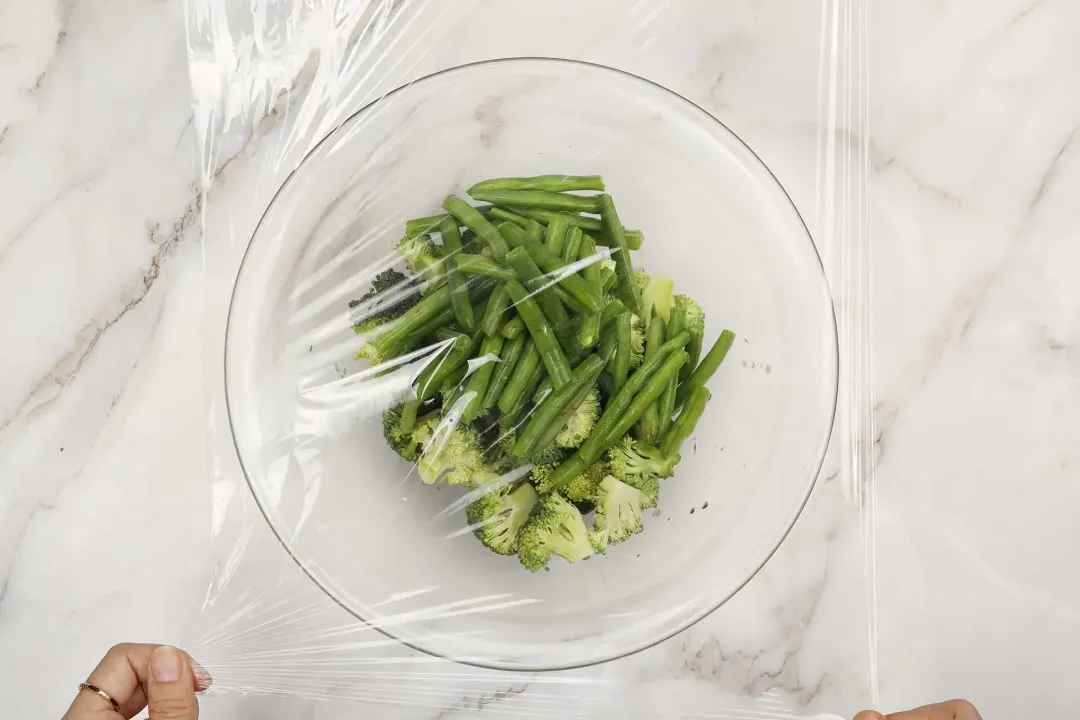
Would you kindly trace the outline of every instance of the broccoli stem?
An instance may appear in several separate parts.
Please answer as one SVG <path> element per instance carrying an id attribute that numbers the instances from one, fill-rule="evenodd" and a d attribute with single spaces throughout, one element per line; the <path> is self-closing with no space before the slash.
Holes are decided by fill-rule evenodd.
<path id="1" fill-rule="evenodd" d="M 704 386 L 720 366 L 734 342 L 736 336 L 732 331 L 724 329 L 702 361 L 680 385 L 677 391 L 675 403 L 676 409 L 682 408 L 693 391 Z"/>
<path id="2" fill-rule="evenodd" d="M 579 258 L 580 248 L 584 235 L 580 228 L 575 227 L 570 229 L 565 240 L 561 255 L 562 259 L 567 263 L 575 261 Z"/>
<path id="3" fill-rule="evenodd" d="M 488 301 L 488 305 L 479 325 L 480 330 L 489 336 L 497 335 L 502 325 L 504 316 L 509 302 L 509 296 L 505 282 L 501 282 L 495 287 Z"/>
<path id="4" fill-rule="evenodd" d="M 451 302 L 457 322 L 462 328 L 470 332 L 475 330 L 476 322 L 473 312 L 464 275 L 458 269 L 456 255 L 460 254 L 462 249 L 461 236 L 456 220 L 448 217 L 440 223 L 439 229 L 447 256 L 444 262 L 446 267 L 447 283 L 450 289 L 451 297 Z"/>
<path id="5" fill-rule="evenodd" d="M 414 428 L 416 423 L 417 413 L 421 403 L 420 398 L 414 398 L 405 402 L 402 407 L 400 423 L 400 427 L 403 432 L 411 432 Z"/>
<path id="6" fill-rule="evenodd" d="M 663 437 L 670 426 L 675 409 L 675 400 L 678 383 L 678 375 L 670 380 L 668 385 L 658 402 L 658 412 L 660 420 L 660 426 L 658 432 L 658 437 Z M 666 330 L 665 340 L 669 340 L 684 331 L 686 318 L 685 311 L 678 307 L 673 307 Z"/>
<path id="7" fill-rule="evenodd" d="M 508 383 L 515 368 L 523 352 L 528 337 L 522 332 L 515 337 L 507 340 L 502 347 L 500 358 L 500 362 L 493 372 L 480 406 L 480 413 L 486 412 L 495 406 L 502 392 Z"/>
<path id="8" fill-rule="evenodd" d="M 684 332 L 662 345 L 654 357 L 644 362 L 619 391 L 615 392 L 593 430 L 574 456 L 555 469 L 549 477 L 549 482 L 557 488 L 568 482 L 586 467 L 596 461 L 619 437 L 609 440 L 608 437 L 631 405 L 636 394 L 646 387 L 653 375 L 657 373 L 669 356 L 683 347 L 689 339 L 689 334 Z"/>
<path id="9" fill-rule="evenodd" d="M 470 187 L 468 191 L 471 196 L 475 190 L 513 191 L 526 190 L 538 190 L 550 192 L 562 192 L 583 190 L 590 191 L 604 191 L 605 187 L 602 178 L 597 175 L 584 176 L 564 175 L 541 175 L 530 177 L 513 177 L 493 178 L 479 182 Z"/>
<path id="10" fill-rule="evenodd" d="M 580 276 L 568 268 L 566 263 L 542 244 L 533 240 L 521 229 L 511 223 L 502 223 L 499 227 L 509 244 L 515 247 L 523 246 L 542 270 L 548 274 L 590 311 L 599 312 L 603 310 L 603 298 Z"/>
<path id="11" fill-rule="evenodd" d="M 494 226 L 476 209 L 460 198 L 451 195 L 444 200 L 443 207 L 487 244 L 496 260 L 501 261 L 508 249 L 506 241 Z"/>
<path id="12" fill-rule="evenodd" d="M 461 273 L 491 277 L 502 280 L 514 278 L 514 273 L 502 265 L 488 257 L 482 255 L 459 253 L 452 258 L 448 259 L 454 262 L 457 270 Z"/>
<path id="13" fill-rule="evenodd" d="M 566 357 L 555 336 L 553 331 L 536 302 L 517 280 L 508 280 L 505 284 L 518 313 L 522 318 L 539 352 L 547 372 L 551 378 L 556 389 L 561 388 L 570 381 L 570 368 Z"/>
<path id="14" fill-rule="evenodd" d="M 667 457 L 679 452 L 682 445 L 692 434 L 704 411 L 706 405 L 711 398 L 711 392 L 703 386 L 695 389 L 690 395 L 684 408 L 662 439 L 660 446 L 661 452 Z"/>
<path id="15" fill-rule="evenodd" d="M 497 406 L 502 414 L 506 414 L 511 410 L 528 383 L 536 368 L 542 366 L 539 352 L 531 338 L 526 337 L 526 341 L 520 357 L 506 385 L 502 391 L 497 402 Z"/>
<path id="16" fill-rule="evenodd" d="M 411 219 L 406 221 L 406 237 L 413 238 L 427 233 L 436 231 L 443 219 L 449 216 L 447 213 Z M 490 205 L 482 205 L 475 208 L 478 212 L 485 213 L 491 212 L 494 208 Z"/>
<path id="17" fill-rule="evenodd" d="M 462 413 L 462 419 L 466 422 L 472 422 L 476 418 L 480 411 L 494 370 L 499 361 L 499 357 L 505 340 L 500 334 L 489 337 L 485 337 L 480 348 L 480 358 L 486 358 L 485 362 L 475 369 L 470 376 L 465 391 L 475 393 Z"/>
<path id="18" fill-rule="evenodd" d="M 596 234 L 595 241 L 600 245 L 610 245 L 611 241 L 605 234 L 603 221 L 598 218 L 573 214 L 561 213 L 556 211 L 533 208 L 512 207 L 513 214 L 534 219 L 545 225 L 550 223 L 552 217 L 561 217 L 572 227 L 578 227 L 587 233 L 592 233 Z M 643 243 L 643 235 L 641 231 L 624 228 L 624 235 L 630 250 L 639 250 Z"/>
<path id="19" fill-rule="evenodd" d="M 622 225 L 610 195 L 603 194 L 598 197 L 599 211 L 607 233 L 612 242 L 613 258 L 616 264 L 617 289 L 621 300 L 633 312 L 641 316 L 641 300 L 634 275 L 634 269 Z"/>
<path id="20" fill-rule="evenodd" d="M 596 196 L 582 196 L 539 190 L 504 190 L 470 189 L 469 194 L 473 199 L 498 205 L 568 211 L 573 212 L 597 212 L 598 208 Z"/>
<path id="21" fill-rule="evenodd" d="M 541 436 L 535 447 L 541 449 L 548 448 L 565 427 L 584 401 L 586 397 L 596 384 L 603 370 L 603 364 L 585 383 L 579 386 L 578 390 L 569 403 L 557 416 Z M 594 355 L 590 357 L 598 357 Z"/>
<path id="22" fill-rule="evenodd" d="M 572 372 L 571 381 L 539 403 L 524 430 L 516 441 L 513 452 L 518 457 L 528 457 L 533 451 L 545 446 L 539 445 L 540 439 L 566 408 L 584 385 L 588 383 L 591 387 L 604 364 L 597 355 L 589 355 Z"/>
<path id="23" fill-rule="evenodd" d="M 642 415 L 638 434 L 638 438 L 650 444 L 655 444 L 661 425 L 658 402 L 653 402 Z M 648 328 L 646 336 L 645 359 L 652 357 L 663 343 L 665 338 L 665 323 L 663 318 L 658 316 L 653 318 Z"/>
<path id="24" fill-rule="evenodd" d="M 560 216 L 556 216 L 548 223 L 544 237 L 544 244 L 554 255 L 561 255 L 567 236 L 569 230 L 569 226 L 565 219 Z"/>
<path id="25" fill-rule="evenodd" d="M 523 335 L 526 329 L 524 323 L 516 313 L 513 317 L 506 321 L 500 332 L 505 339 L 514 339 Z"/>
<path id="26" fill-rule="evenodd" d="M 513 427 L 517 422 L 526 405 L 527 405 L 535 387 L 542 381 L 546 374 L 544 366 L 541 362 L 534 369 L 527 379 L 523 387 L 523 393 L 515 399 L 509 410 L 500 415 L 499 422 L 500 427 L 506 429 Z"/>
<path id="27" fill-rule="evenodd" d="M 617 394 L 628 380 L 632 338 L 632 316 L 630 312 L 625 312 L 616 319 L 615 326 L 615 337 L 616 341 L 614 357 L 612 361 L 612 369 L 613 389 Z"/>

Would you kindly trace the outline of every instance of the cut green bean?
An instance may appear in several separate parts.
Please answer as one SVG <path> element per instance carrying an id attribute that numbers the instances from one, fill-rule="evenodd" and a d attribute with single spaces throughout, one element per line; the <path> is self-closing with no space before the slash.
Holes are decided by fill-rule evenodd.
<path id="1" fill-rule="evenodd" d="M 436 350 L 433 354 L 439 356 L 429 359 L 423 370 L 418 374 L 416 384 L 416 394 L 423 402 L 436 395 L 443 381 L 458 367 L 465 364 L 471 355 L 472 347 L 472 341 L 468 336 L 459 335 L 456 340 L 449 343 L 443 348 Z"/>
<path id="2" fill-rule="evenodd" d="M 545 233 L 545 227 L 538 222 L 532 219 L 527 219 L 527 224 L 523 227 L 529 237 L 538 242 L 543 242 Z"/>
<path id="3" fill-rule="evenodd" d="M 527 339 L 526 335 L 522 333 L 511 339 L 507 339 L 503 345 L 500 355 L 500 362 L 494 370 L 481 402 L 480 409 L 481 414 L 491 410 L 496 404 L 502 392 L 508 383 L 520 357 L 523 353 Z"/>
<path id="4" fill-rule="evenodd" d="M 406 236 L 412 238 L 431 232 L 437 231 L 440 224 L 444 218 L 448 217 L 448 214 L 444 213 L 435 215 L 411 219 L 407 220 L 405 224 L 406 232 Z M 482 205 L 475 208 L 478 212 L 485 213 L 489 212 L 494 208 L 490 205 Z"/>
<path id="5" fill-rule="evenodd" d="M 527 379 L 523 387 L 523 393 L 515 399 L 510 409 L 500 415 L 499 422 L 500 427 L 507 429 L 516 425 L 521 414 L 527 405 L 535 387 L 539 384 L 546 374 L 542 361 L 532 372 Z"/>
<path id="6" fill-rule="evenodd" d="M 616 393 L 621 389 L 627 380 L 629 372 L 632 336 L 632 315 L 628 312 L 622 314 L 616 319 L 615 328 L 616 347 L 612 367 L 613 386 Z"/>
<path id="7" fill-rule="evenodd" d="M 590 312 L 579 300 L 565 290 L 565 288 L 556 284 L 552 288 L 558 297 L 569 311 L 578 316 L 584 316 Z"/>
<path id="8" fill-rule="evenodd" d="M 625 312 L 629 312 L 627 308 L 617 299 L 609 299 L 601 316 L 601 329 L 606 330 L 616 318 L 621 314 Z"/>
<path id="9" fill-rule="evenodd" d="M 464 275 L 457 270 L 457 255 L 461 253 L 461 237 L 457 221 L 447 216 L 439 225 L 439 230 L 447 256 L 444 262 L 447 269 L 447 281 L 451 294 L 451 302 L 458 325 L 471 332 L 476 328 L 476 322 L 472 308 Z"/>
<path id="10" fill-rule="evenodd" d="M 480 347 L 479 357 L 483 362 L 473 370 L 466 387 L 466 392 L 475 393 L 462 413 L 462 418 L 466 423 L 475 420 L 480 411 L 492 375 L 496 365 L 500 362 L 499 357 L 505 340 L 500 334 L 490 337 L 485 337 Z"/>
<path id="11" fill-rule="evenodd" d="M 541 243 L 534 241 L 526 235 L 524 231 L 511 223 L 502 223 L 498 230 L 503 233 L 508 243 L 514 247 L 524 246 L 539 267 L 548 274 L 590 311 L 599 312 L 603 310 L 603 299 L 584 279 L 567 267 L 567 263 L 552 253 Z"/>
<path id="12" fill-rule="evenodd" d="M 614 289 L 617 282 L 617 277 L 615 271 L 605 267 L 601 269 L 602 277 L 602 286 L 603 292 L 606 296 Z"/>
<path id="13" fill-rule="evenodd" d="M 414 398 L 405 402 L 402 406 L 400 424 L 401 430 L 405 432 L 411 432 L 414 427 L 416 422 L 417 412 L 420 406 L 421 402 L 419 398 Z"/>
<path id="14" fill-rule="evenodd" d="M 648 406 L 642 415 L 639 427 L 638 438 L 652 445 L 656 444 L 661 422 L 658 402 L 654 402 Z M 656 316 L 648 327 L 646 335 L 645 359 L 652 358 L 664 342 L 666 326 L 663 317 Z"/>
<path id="15" fill-rule="evenodd" d="M 590 236 L 583 236 L 580 246 L 578 259 L 583 262 L 588 261 L 587 265 L 582 269 L 582 276 L 597 292 L 603 296 L 600 266 L 596 258 L 596 247 L 595 242 Z M 578 337 L 581 345 L 586 348 L 594 346 L 599 340 L 601 321 L 601 313 L 589 313 L 583 317 Z"/>
<path id="16" fill-rule="evenodd" d="M 681 350 L 671 353 L 645 386 L 633 399 L 631 404 L 608 434 L 603 442 L 605 451 L 620 440 L 630 429 L 633 425 L 643 418 L 644 414 L 659 398 L 667 386 L 672 377 L 677 377 L 678 370 L 686 362 L 688 357 L 686 351 Z"/>
<path id="17" fill-rule="evenodd" d="M 526 385 L 536 368 L 543 365 L 538 350 L 532 340 L 526 336 L 525 344 L 520 357 L 506 385 L 501 393 L 497 402 L 497 406 L 502 413 L 508 413 L 524 390 Z"/>
<path id="18" fill-rule="evenodd" d="M 583 176 L 565 175 L 542 175 L 530 177 L 514 177 L 494 178 L 478 182 L 467 190 L 471 196 L 475 190 L 517 191 L 524 190 L 540 190 L 549 192 L 586 191 L 604 191 L 605 187 L 602 178 L 596 175 Z"/>
<path id="19" fill-rule="evenodd" d="M 704 411 L 706 405 L 711 398 L 711 392 L 704 386 L 695 389 L 690 395 L 684 408 L 662 439 L 660 446 L 661 452 L 668 457 L 679 452 L 682 445 L 692 434 Z"/>
<path id="20" fill-rule="evenodd" d="M 485 215 L 493 220 L 504 221 L 510 221 L 524 229 L 527 225 L 530 219 L 505 209 L 493 206 Z"/>
<path id="21" fill-rule="evenodd" d="M 544 316 L 538 304 L 517 280 L 508 280 L 505 284 L 516 309 L 528 329 L 531 336 L 539 351 L 547 372 L 551 377 L 556 389 L 560 389 L 570 381 L 570 370 L 568 361 L 550 325 Z"/>
<path id="22" fill-rule="evenodd" d="M 556 216 L 551 220 L 547 226 L 544 238 L 544 244 L 554 255 L 561 255 L 566 240 L 569 227 L 564 218 L 560 216 Z"/>
<path id="23" fill-rule="evenodd" d="M 504 191 L 480 189 L 468 192 L 475 200 L 505 206 L 559 210 L 574 212 L 599 212 L 596 196 L 581 196 L 562 193 L 537 190 Z"/>
<path id="24" fill-rule="evenodd" d="M 611 240 L 607 237 L 602 220 L 595 217 L 564 213 L 556 211 L 533 208 L 513 207 L 512 211 L 517 215 L 535 219 L 543 224 L 549 224 L 552 217 L 560 216 L 572 227 L 580 227 L 584 232 L 594 234 L 594 239 L 598 245 L 611 245 Z M 642 231 L 624 228 L 624 235 L 630 250 L 639 250 L 643 244 L 643 236 Z"/>
<path id="25" fill-rule="evenodd" d="M 497 334 L 502 326 L 509 301 L 509 295 L 504 282 L 499 283 L 491 293 L 486 311 L 482 317 L 479 326 L 480 330 L 490 337 Z"/>
<path id="26" fill-rule="evenodd" d="M 678 375 L 670 380 L 657 405 L 660 422 L 658 437 L 663 437 L 670 426 L 675 409 L 675 399 L 679 380 Z M 686 315 L 682 308 L 674 307 L 671 312 L 667 326 L 665 340 L 670 340 L 675 336 L 684 331 Z"/>
<path id="27" fill-rule="evenodd" d="M 500 332 L 505 339 L 513 339 L 524 335 L 526 329 L 524 323 L 519 316 L 516 314 L 504 324 Z"/>
<path id="28" fill-rule="evenodd" d="M 535 447 L 541 450 L 551 445 L 556 439 L 558 435 L 566 426 L 570 419 L 574 415 L 585 400 L 587 395 L 596 385 L 603 370 L 601 361 L 601 368 L 591 376 L 579 387 L 577 392 L 566 407 L 562 410 L 541 436 Z"/>
<path id="29" fill-rule="evenodd" d="M 597 355 L 590 355 L 575 367 L 571 375 L 571 381 L 539 403 L 524 430 L 518 437 L 513 450 L 514 456 L 527 457 L 540 446 L 536 445 L 550 425 L 555 422 L 559 414 L 567 407 L 583 385 L 598 374 L 604 363 Z"/>
<path id="30" fill-rule="evenodd" d="M 681 372 L 680 382 L 685 381 L 697 366 L 700 360 L 703 347 L 703 337 L 704 331 L 703 327 L 689 327 L 688 330 L 691 334 L 691 338 L 688 344 L 687 349 L 691 359 Z"/>
<path id="31" fill-rule="evenodd" d="M 512 271 L 492 259 L 482 255 L 459 253 L 448 259 L 453 261 L 456 265 L 457 270 L 463 273 L 474 275 L 481 275 L 503 280 L 511 279 L 515 276 Z"/>
<path id="32" fill-rule="evenodd" d="M 694 390 L 705 385 L 720 366 L 734 342 L 735 334 L 729 330 L 724 330 L 701 362 L 680 385 L 677 391 L 675 405 L 677 409 L 682 407 Z"/>
<path id="33" fill-rule="evenodd" d="M 460 198 L 450 195 L 443 201 L 443 208 L 452 214 L 464 225 L 471 230 L 488 246 L 496 260 L 501 261 L 508 249 L 506 241 L 494 226 L 476 209 Z"/>
<path id="34" fill-rule="evenodd" d="M 641 300 L 636 281 L 633 266 L 622 225 L 610 195 L 604 194 L 598 196 L 599 209 L 607 234 L 612 239 L 613 258 L 616 264 L 617 288 L 620 298 L 627 307 L 636 314 L 641 315 Z"/>
<path id="35" fill-rule="evenodd" d="M 568 263 L 578 260 L 580 249 L 584 235 L 579 227 L 569 229 L 562 251 L 562 259 Z"/>
<path id="36" fill-rule="evenodd" d="M 552 289 L 553 285 L 547 282 L 545 277 L 541 272 L 526 249 L 519 246 L 508 252 L 504 259 L 513 269 L 518 278 L 535 298 L 556 336 L 569 357 L 580 357 L 580 350 L 568 315 L 565 308 Z"/>

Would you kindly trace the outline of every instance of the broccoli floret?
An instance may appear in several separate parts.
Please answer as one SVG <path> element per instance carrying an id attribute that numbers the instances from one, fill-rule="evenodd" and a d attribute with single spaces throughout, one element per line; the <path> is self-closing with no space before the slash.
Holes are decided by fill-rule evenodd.
<path id="1" fill-rule="evenodd" d="M 590 543 L 599 552 L 604 553 L 609 545 L 621 542 L 642 529 L 642 515 L 644 510 L 655 505 L 644 492 L 609 475 L 601 480 L 595 498 L 595 512 L 592 530 L 589 534 Z"/>
<path id="2" fill-rule="evenodd" d="M 644 270 L 637 268 L 635 270 L 634 277 L 638 290 L 639 294 L 643 294 L 645 291 L 650 281 L 650 276 Z"/>
<path id="3" fill-rule="evenodd" d="M 380 326 L 399 317 L 419 301 L 416 283 L 397 270 L 390 268 L 376 275 L 372 283 L 372 288 L 359 299 L 349 302 L 349 308 L 358 308 L 362 317 L 354 323 L 353 330 L 357 335 L 366 336 L 374 331 Z M 372 365 L 380 364 L 384 359 L 373 342 L 366 341 L 354 355 L 355 359 L 369 359 Z"/>
<path id="4" fill-rule="evenodd" d="M 682 459 L 677 453 L 670 457 L 666 457 L 656 448 L 641 441 L 634 440 L 630 435 L 624 437 L 608 451 L 607 458 L 612 474 L 625 482 L 629 482 L 635 477 L 670 477 L 673 473 L 674 467 Z"/>
<path id="5" fill-rule="evenodd" d="M 536 487 L 540 493 L 546 493 L 551 492 L 552 488 L 547 483 L 547 478 L 560 463 L 556 462 L 544 464 L 534 464 L 530 472 L 529 479 Z"/>
<path id="6" fill-rule="evenodd" d="M 421 419 L 417 421 L 412 430 L 406 431 L 401 428 L 401 405 L 387 410 L 383 414 L 383 433 L 388 445 L 404 459 L 411 462 L 417 461 L 423 448 L 423 440 L 416 437 L 417 429 L 426 421 Z"/>
<path id="7" fill-rule="evenodd" d="M 565 448 L 577 448 L 584 442 L 595 425 L 600 415 L 600 399 L 598 390 L 593 388 L 585 396 L 580 405 L 576 408 L 565 426 L 556 437 L 555 442 L 558 446 Z"/>
<path id="8" fill-rule="evenodd" d="M 534 488 L 529 483 L 522 483 L 515 488 L 512 484 L 507 484 L 496 490 L 486 494 L 467 506 L 466 517 L 476 536 L 487 547 L 498 554 L 509 555 L 516 553 L 518 532 L 526 521 L 537 502 L 538 496 Z"/>
<path id="9" fill-rule="evenodd" d="M 670 278 L 660 273 L 652 275 L 647 286 L 642 293 L 643 316 L 646 327 L 650 323 L 654 313 L 657 317 L 661 317 L 666 323 L 669 319 L 674 300 L 674 283 Z"/>
<path id="10" fill-rule="evenodd" d="M 644 362 L 646 333 L 645 326 L 640 317 L 636 314 L 632 314 L 631 319 L 631 336 L 630 359 L 629 365 L 630 369 L 636 369 Z"/>
<path id="11" fill-rule="evenodd" d="M 417 462 L 417 470 L 422 480 L 429 484 L 440 482 L 476 487 L 498 476 L 485 465 L 478 434 L 474 429 L 466 425 L 445 422 L 433 418 L 418 425 L 414 435 L 415 440 L 422 443 L 424 449 Z"/>
<path id="12" fill-rule="evenodd" d="M 444 250 L 442 246 L 435 243 L 426 234 L 414 237 L 404 237 L 398 244 L 396 250 L 405 260 L 407 266 L 417 280 L 426 281 L 436 279 L 443 271 L 443 264 Z M 429 283 L 425 290 L 433 289 L 433 284 Z"/>
<path id="13" fill-rule="evenodd" d="M 601 481 L 607 473 L 607 466 L 602 462 L 598 462 L 591 465 L 580 474 L 568 482 L 560 491 L 568 499 L 576 503 L 581 503 L 593 501 L 600 486 Z"/>
<path id="14" fill-rule="evenodd" d="M 533 513 L 522 527 L 518 535 L 518 553 L 521 564 L 531 571 L 536 572 L 547 566 L 550 554 L 556 554 L 571 562 L 582 560 L 594 554 L 588 531 L 580 512 L 576 507 L 557 492 L 541 496 Z"/>
<path id="15" fill-rule="evenodd" d="M 558 464 L 562 462 L 568 454 L 565 450 L 553 442 L 545 448 L 544 448 L 533 453 L 530 459 L 533 463 L 541 465 L 552 464 Z"/>
<path id="16" fill-rule="evenodd" d="M 704 332 L 705 317 L 704 312 L 700 305 L 687 295 L 674 295 L 674 306 L 684 311 L 686 315 L 686 328 L 689 330 L 695 330 L 700 334 Z"/>

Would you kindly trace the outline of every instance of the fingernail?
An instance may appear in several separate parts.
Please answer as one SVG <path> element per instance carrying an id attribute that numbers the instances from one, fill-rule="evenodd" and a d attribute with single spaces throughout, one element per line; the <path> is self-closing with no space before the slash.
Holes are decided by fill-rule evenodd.
<path id="1" fill-rule="evenodd" d="M 184 659 L 180 651 L 175 648 L 167 646 L 162 646 L 155 649 L 151 657 L 151 669 L 154 679 L 160 683 L 176 682 L 182 676 Z"/>

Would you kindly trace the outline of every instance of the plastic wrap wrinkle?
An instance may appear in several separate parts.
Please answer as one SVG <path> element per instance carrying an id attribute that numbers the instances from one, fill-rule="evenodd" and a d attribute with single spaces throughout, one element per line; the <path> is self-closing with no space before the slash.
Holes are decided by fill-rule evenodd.
<path id="1" fill-rule="evenodd" d="M 862 0 L 836 0 L 756 14 L 749 3 L 568 3 L 393 1 L 186 0 L 193 103 L 206 205 L 203 228 L 208 282 L 206 362 L 216 380 L 208 391 L 208 470 L 213 512 L 207 527 L 221 560 L 210 572 L 193 653 L 214 677 L 214 692 L 283 695 L 381 705 L 428 717 L 458 713 L 542 717 L 794 718 L 847 716 L 877 695 L 869 197 L 866 47 L 867 10 Z M 502 258 L 485 236 L 442 259 L 436 274 L 362 299 L 389 268 L 417 275 L 397 248 L 406 220 L 441 214 L 444 196 L 462 196 L 479 179 L 560 174 L 602 174 L 623 226 L 644 231 L 634 267 L 668 275 L 706 310 L 705 353 L 724 326 L 739 338 L 708 385 L 714 396 L 640 533 L 572 565 L 553 556 L 544 572 L 531 574 L 513 557 L 493 554 L 473 537 L 493 522 L 467 520 L 466 508 L 529 482 L 535 464 L 473 469 L 465 486 L 456 433 L 475 424 L 482 457 L 492 457 L 528 427 L 543 399 L 559 396 L 559 378 L 505 428 L 473 415 L 503 356 L 456 338 L 468 307 L 452 304 L 456 252 Z M 622 258 L 610 236 L 591 256 L 566 258 L 523 285 L 573 368 L 601 346 L 573 351 L 555 309 L 581 314 L 591 265 Z M 720 80 L 706 88 L 680 76 L 675 31 L 712 52 L 733 42 L 763 50 L 742 57 L 732 72 L 761 74 L 759 88 L 726 87 L 724 54 L 716 55 Z M 444 379 L 416 414 L 431 432 L 412 464 L 400 459 L 384 440 L 383 411 L 420 399 L 426 377 Z M 400 309 L 448 289 L 438 312 L 451 319 L 415 339 L 436 312 L 391 344 Z M 464 288 L 478 325 L 499 281 L 471 274 Z M 768 55 L 791 26 L 819 42 Z M 426 415 L 444 402 L 437 422 Z"/>

